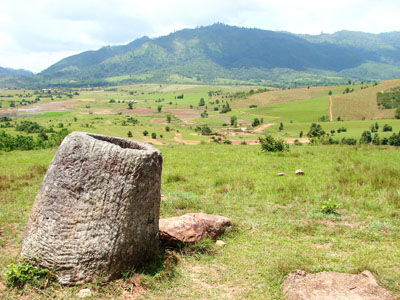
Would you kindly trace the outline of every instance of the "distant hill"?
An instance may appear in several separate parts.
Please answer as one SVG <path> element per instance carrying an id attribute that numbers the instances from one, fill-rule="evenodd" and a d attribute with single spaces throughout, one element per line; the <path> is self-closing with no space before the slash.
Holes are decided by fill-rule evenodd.
<path id="1" fill-rule="evenodd" d="M 0 67 L 0 75 L 13 75 L 17 76 L 30 77 L 34 75 L 31 71 L 26 70 L 22 69 L 18 69 L 6 68 Z"/>
<path id="2" fill-rule="evenodd" d="M 264 84 L 280 82 L 304 84 L 311 83 L 338 83 L 350 78 L 364 80 L 380 80 L 400 77 L 400 32 L 374 34 L 359 32 L 343 31 L 332 34 L 310 35 L 297 35 L 285 32 L 278 32 L 256 29 L 243 28 L 221 24 L 215 24 L 211 26 L 181 30 L 162 37 L 152 39 L 144 37 L 122 46 L 108 46 L 95 51 L 89 51 L 63 59 L 39 74 L 38 78 L 55 82 L 88 81 L 96 80 L 102 82 L 124 81 L 129 82 L 157 82 L 252 83 Z"/>
<path id="3" fill-rule="evenodd" d="M 27 83 L 31 83 L 31 78 L 33 78 L 34 74 L 30 71 L 25 70 L 21 69 L 15 70 L 17 69 L 6 68 L 0 67 L 0 88 L 12 88 L 27 85 Z"/>

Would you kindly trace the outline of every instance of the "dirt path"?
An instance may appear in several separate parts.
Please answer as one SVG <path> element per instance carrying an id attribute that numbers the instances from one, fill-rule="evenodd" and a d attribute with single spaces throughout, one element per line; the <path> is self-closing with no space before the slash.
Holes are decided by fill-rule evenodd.
<path id="1" fill-rule="evenodd" d="M 264 124 L 258 127 L 251 132 L 255 133 L 261 133 L 266 129 L 276 124 L 277 123 L 266 123 L 268 124 Z"/>
<path id="2" fill-rule="evenodd" d="M 329 115 L 330 121 L 333 121 L 333 117 L 332 110 L 333 102 L 331 94 L 329 97 Z"/>
<path id="3" fill-rule="evenodd" d="M 174 140 L 179 143 L 181 144 L 190 145 L 195 145 L 200 144 L 200 141 L 183 140 L 182 137 L 181 133 L 177 132 L 175 132 Z"/>

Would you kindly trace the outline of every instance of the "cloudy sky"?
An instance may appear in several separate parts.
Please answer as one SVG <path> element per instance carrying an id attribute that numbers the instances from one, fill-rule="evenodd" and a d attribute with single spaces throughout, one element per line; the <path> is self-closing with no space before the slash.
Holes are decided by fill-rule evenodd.
<path id="1" fill-rule="evenodd" d="M 210 25 L 217 22 L 246 27 L 253 27 L 271 30 L 282 30 L 297 33 L 307 33 L 311 34 L 332 33 L 343 29 L 376 33 L 392 31 L 400 31 L 400 0 L 337 0 L 333 1 L 313 0 L 199 0 L 195 1 L 189 0 L 2 0 L 0 4 L 0 67 L 22 68 L 38 72 L 65 57 L 87 50 L 97 49 L 105 45 L 125 44 L 144 35 L 155 37 L 167 34 L 179 29 Z"/>

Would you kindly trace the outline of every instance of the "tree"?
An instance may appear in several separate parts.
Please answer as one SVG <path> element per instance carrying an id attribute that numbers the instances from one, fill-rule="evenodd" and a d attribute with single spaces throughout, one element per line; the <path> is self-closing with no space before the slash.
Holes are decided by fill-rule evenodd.
<path id="1" fill-rule="evenodd" d="M 318 138 L 324 135 L 325 135 L 325 131 L 322 128 L 320 124 L 312 123 L 309 132 L 307 134 L 308 137 L 313 138 L 311 137 L 316 137 Z"/>
<path id="2" fill-rule="evenodd" d="M 230 122 L 232 126 L 237 126 L 237 117 L 235 116 L 231 116 Z"/>
<path id="3" fill-rule="evenodd" d="M 152 139 L 156 139 L 156 133 L 153 132 L 151 135 Z"/>
<path id="4" fill-rule="evenodd" d="M 148 135 L 148 131 L 146 130 L 143 131 L 143 136 L 147 136 Z"/>
<path id="5" fill-rule="evenodd" d="M 332 91 L 330 90 L 329 89 L 328 95 L 332 95 Z"/>
<path id="6" fill-rule="evenodd" d="M 132 137 L 133 136 L 131 131 L 128 131 L 127 135 L 128 137 Z"/>
<path id="7" fill-rule="evenodd" d="M 171 116 L 169 113 L 166 118 L 167 118 L 167 122 L 170 123 L 171 123 Z"/>
<path id="8" fill-rule="evenodd" d="M 283 139 L 275 138 L 271 135 L 267 135 L 264 137 L 259 137 L 260 144 L 263 151 L 272 152 L 280 152 L 287 151 L 289 150 L 289 146 Z"/>
<path id="9" fill-rule="evenodd" d="M 362 135 L 360 139 L 360 144 L 368 144 L 372 142 L 372 136 L 370 131 L 364 131 L 362 134 Z"/>
<path id="10" fill-rule="evenodd" d="M 252 127 L 256 127 L 256 126 L 260 125 L 260 120 L 257 118 L 256 118 L 253 120 Z"/>
<path id="11" fill-rule="evenodd" d="M 301 139 L 303 136 L 303 131 L 300 131 L 299 136 Z"/>
<path id="12" fill-rule="evenodd" d="M 279 127 L 279 131 L 282 131 L 284 127 L 283 123 L 281 122 Z"/>
<path id="13" fill-rule="evenodd" d="M 398 106 L 395 113 L 395 117 L 396 119 L 400 119 L 400 106 Z"/>
<path id="14" fill-rule="evenodd" d="M 201 106 L 205 106 L 205 102 L 204 98 L 201 98 L 198 105 Z"/>
<path id="15" fill-rule="evenodd" d="M 162 109 L 162 105 L 158 105 L 157 107 L 157 111 L 160 113 Z"/>
<path id="16" fill-rule="evenodd" d="M 131 102 L 128 103 L 128 108 L 131 109 L 133 109 L 133 103 Z"/>

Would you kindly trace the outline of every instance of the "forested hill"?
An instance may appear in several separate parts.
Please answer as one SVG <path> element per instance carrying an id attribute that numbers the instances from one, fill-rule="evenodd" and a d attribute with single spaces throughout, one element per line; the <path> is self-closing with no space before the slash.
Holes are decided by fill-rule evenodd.
<path id="1" fill-rule="evenodd" d="M 122 46 L 108 46 L 95 51 L 89 51 L 63 59 L 38 75 L 43 79 L 73 80 L 77 81 L 115 77 L 135 81 L 180 81 L 214 82 L 222 79 L 251 82 L 265 82 L 294 81 L 302 79 L 331 81 L 352 78 L 364 80 L 379 80 L 400 77 L 400 32 L 373 34 L 358 32 L 343 31 L 332 34 L 310 35 L 297 35 L 285 32 L 278 32 L 256 29 L 241 28 L 222 24 L 215 24 L 211 26 L 181 30 L 162 37 L 152 39 L 144 37 Z"/>
<path id="2" fill-rule="evenodd" d="M 29 77 L 33 75 L 34 74 L 30 71 L 22 69 L 18 69 L 6 68 L 0 67 L 0 75 L 12 75 L 25 77 Z"/>

